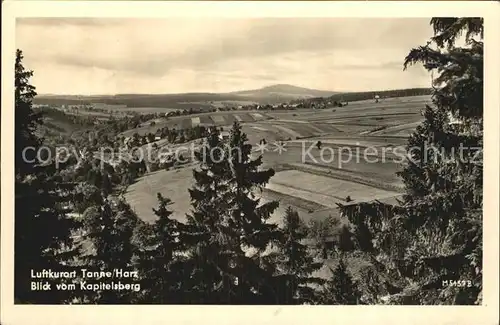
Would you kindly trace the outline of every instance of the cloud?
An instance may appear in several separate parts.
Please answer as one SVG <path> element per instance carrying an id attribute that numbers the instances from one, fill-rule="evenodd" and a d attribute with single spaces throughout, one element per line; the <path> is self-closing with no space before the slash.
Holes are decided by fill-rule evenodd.
<path id="1" fill-rule="evenodd" d="M 331 67 L 331 69 L 340 70 L 377 70 L 398 69 L 403 70 L 403 60 L 399 60 L 401 61 L 393 61 L 371 64 L 351 64 L 339 65 Z"/>
<path id="2" fill-rule="evenodd" d="M 126 22 L 122 19 L 118 18 L 108 18 L 104 19 L 100 18 L 40 18 L 33 18 L 17 18 L 17 25 L 20 26 L 50 27 L 73 26 L 81 26 L 100 27 L 107 26 L 124 24 Z"/>
<path id="3" fill-rule="evenodd" d="M 322 89 L 327 89 L 334 84 L 325 81 L 328 74 L 363 72 L 367 74 L 386 72 L 402 73 L 402 62 L 410 48 L 426 42 L 432 32 L 427 19 L 419 19 L 291 18 L 236 19 L 180 18 L 163 19 L 71 18 L 24 18 L 18 20 L 16 34 L 18 46 L 24 51 L 26 61 L 37 74 L 45 73 L 44 79 L 49 80 L 52 75 L 67 75 L 71 71 L 73 79 L 91 78 L 78 83 L 81 90 L 95 91 L 96 83 L 108 81 L 100 86 L 102 90 L 122 92 L 119 87 L 128 87 L 134 89 L 127 80 L 144 80 L 144 91 L 148 93 L 147 84 L 154 84 L 163 80 L 178 80 L 168 83 L 170 87 L 195 87 L 187 91 L 202 89 L 234 89 L 235 85 L 241 83 L 257 87 L 263 83 L 302 79 L 315 84 L 321 79 L 324 84 Z M 53 83 L 42 86 L 46 88 L 56 88 Z M 361 84 L 341 85 L 348 88 Z M 68 89 L 71 84 L 57 86 Z M 380 81 L 372 86 L 381 86 Z"/>

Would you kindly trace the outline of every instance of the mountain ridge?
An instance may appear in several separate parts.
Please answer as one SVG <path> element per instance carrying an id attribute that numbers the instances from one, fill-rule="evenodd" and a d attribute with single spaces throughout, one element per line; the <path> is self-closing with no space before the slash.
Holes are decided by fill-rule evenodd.
<path id="1" fill-rule="evenodd" d="M 295 86 L 287 84 L 275 84 L 256 89 L 236 91 L 223 93 L 199 92 L 178 93 L 164 94 L 125 94 L 103 95 L 72 95 L 40 94 L 35 98 L 34 102 L 38 104 L 51 104 L 55 105 L 68 104 L 74 104 L 84 102 L 92 103 L 123 104 L 129 106 L 143 107 L 152 106 L 156 107 L 182 106 L 197 104 L 209 104 L 212 102 L 236 102 L 240 101 L 251 102 L 258 104 L 272 104 L 290 101 L 296 99 L 316 97 L 328 97 L 339 92 L 319 90 Z"/>
<path id="2" fill-rule="evenodd" d="M 273 85 L 267 86 L 256 89 L 231 92 L 229 93 L 232 94 L 247 96 L 251 96 L 255 94 L 259 94 L 261 95 L 265 93 L 270 94 L 286 94 L 298 96 L 315 97 L 326 97 L 334 95 L 340 92 L 321 90 L 315 89 L 296 86 L 288 84 L 275 84 Z"/>
<path id="3" fill-rule="evenodd" d="M 172 93 L 127 93 L 105 94 L 93 94 L 89 95 L 79 94 L 68 94 L 46 93 L 42 93 L 38 94 L 38 97 L 64 97 L 93 98 L 110 97 L 133 96 L 167 96 L 190 95 L 220 95 L 241 94 L 260 91 L 267 91 L 272 92 L 283 91 L 284 87 L 287 90 L 293 90 L 301 92 L 305 91 L 322 93 L 329 94 L 336 94 L 341 92 L 321 90 L 311 88 L 301 87 L 289 84 L 271 84 L 273 85 L 264 86 L 260 88 L 225 92 L 208 92 L 208 91 Z"/>

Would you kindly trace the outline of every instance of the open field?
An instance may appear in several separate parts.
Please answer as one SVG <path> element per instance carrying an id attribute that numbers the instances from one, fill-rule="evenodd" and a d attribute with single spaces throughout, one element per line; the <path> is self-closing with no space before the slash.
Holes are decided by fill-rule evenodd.
<path id="1" fill-rule="evenodd" d="M 329 178 L 357 183 L 392 192 L 399 192 L 403 190 L 403 185 L 400 179 L 396 177 L 396 175 L 393 169 L 387 169 L 392 166 L 386 166 L 379 168 L 385 172 L 381 173 L 370 173 L 364 170 L 363 171 L 346 169 L 320 163 L 313 163 L 308 162 L 304 163 L 295 163 L 283 165 L 284 169 L 289 169 L 301 171 L 316 175 L 325 176 Z M 359 165 L 361 166 L 367 166 L 366 165 Z"/>
<path id="2" fill-rule="evenodd" d="M 144 114 L 151 113 L 167 113 L 179 110 L 178 108 L 157 107 L 123 107 L 125 108 L 116 109 L 116 111 L 136 112 Z"/>
<path id="3" fill-rule="evenodd" d="M 135 183 L 130 186 L 125 194 L 125 198 L 140 217 L 147 222 L 153 222 L 156 218 L 152 210 L 158 204 L 156 196 L 158 192 L 171 199 L 173 203 L 170 207 L 174 212 L 173 217 L 178 220 L 185 221 L 185 216 L 190 210 L 190 200 L 188 189 L 193 185 L 192 166 L 179 169 L 166 171 L 164 170 L 151 173 L 142 177 Z M 298 210 L 301 215 L 318 218 L 325 217 L 333 213 L 334 215 L 337 211 L 330 211 L 323 206 L 308 201 L 297 202 L 297 198 L 289 196 L 284 193 L 275 193 L 267 192 L 261 198 L 263 203 L 272 200 L 276 200 L 280 201 L 280 206 L 272 216 L 270 221 L 279 222 L 287 207 L 291 206 Z M 308 211 L 314 211 L 312 214 Z"/>
<path id="4" fill-rule="evenodd" d="M 137 128 L 128 130 L 120 134 L 123 136 L 131 136 L 135 133 L 142 135 L 149 133 L 154 133 L 159 129 L 166 127 L 170 128 L 183 129 L 193 127 L 197 125 L 210 126 L 230 126 L 234 121 L 247 122 L 254 122 L 264 120 L 269 118 L 266 114 L 247 111 L 237 111 L 233 112 L 221 112 L 203 113 L 192 115 L 166 118 L 156 121 L 154 125 L 150 125 L 150 121 L 143 123 L 143 125 Z"/>
<path id="5" fill-rule="evenodd" d="M 385 100 L 381 103 L 365 102 L 350 103 L 347 107 L 323 110 L 265 111 L 239 111 L 208 113 L 173 118 L 157 123 L 156 128 L 165 126 L 188 127 L 196 124 L 226 126 L 237 120 L 241 122 L 251 144 L 255 146 L 261 139 L 267 139 L 268 146 L 263 152 L 263 168 L 274 168 L 276 173 L 262 194 L 262 201 L 278 200 L 281 206 L 272 217 L 272 221 L 279 221 L 288 205 L 294 207 L 305 220 L 326 218 L 329 214 L 338 218 L 336 203 L 349 204 L 345 200 L 348 195 L 355 202 L 378 200 L 394 202 L 402 194 L 403 184 L 395 174 L 400 168 L 401 157 L 393 153 L 396 148 L 402 149 L 406 143 L 406 135 L 413 131 L 422 118 L 420 112 L 430 100 L 426 95 L 415 98 Z M 176 170 L 159 171 L 146 175 L 129 187 L 126 197 L 142 219 L 150 221 L 155 219 L 151 208 L 157 206 L 156 193 L 160 192 L 173 201 L 172 208 L 177 219 L 183 220 L 190 207 L 188 189 L 193 183 L 192 166 Z M 285 141 L 280 153 L 274 141 Z M 321 151 L 314 146 L 319 139 L 323 143 Z M 153 132 L 149 125 L 143 132 Z M 126 132 L 132 134 L 139 131 L 135 129 Z M 261 152 L 253 152 L 256 157 Z"/>
<path id="6" fill-rule="evenodd" d="M 280 192 L 291 196 L 300 197 L 305 199 L 322 205 L 326 207 L 335 208 L 337 203 L 345 203 L 345 197 L 350 196 L 352 200 L 360 202 L 395 196 L 400 193 L 391 192 L 353 182 L 336 179 L 295 170 L 280 171 L 272 178 L 268 188 L 276 192 Z"/>
<path id="7" fill-rule="evenodd" d="M 174 218 L 181 221 L 185 221 L 185 214 L 189 211 L 190 205 L 190 199 L 188 189 L 193 185 L 193 179 L 192 168 L 187 167 L 179 169 L 167 171 L 163 170 L 150 173 L 142 177 L 135 183 L 130 186 L 125 194 L 125 198 L 136 212 L 144 221 L 151 222 L 155 220 L 155 216 L 152 209 L 158 207 L 157 193 L 161 193 L 166 197 L 172 200 L 173 204 L 169 207 L 174 211 Z"/>

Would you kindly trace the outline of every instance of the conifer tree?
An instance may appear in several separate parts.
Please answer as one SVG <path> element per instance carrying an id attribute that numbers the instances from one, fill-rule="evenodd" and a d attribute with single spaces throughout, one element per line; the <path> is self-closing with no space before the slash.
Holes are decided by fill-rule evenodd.
<path id="1" fill-rule="evenodd" d="M 200 163 L 199 170 L 193 170 L 195 185 L 189 190 L 192 204 L 192 212 L 187 215 L 187 223 L 185 231 L 181 235 L 181 239 L 188 247 L 188 254 L 192 267 L 192 286 L 186 290 L 192 293 L 192 303 L 220 303 L 229 297 L 231 283 L 235 280 L 229 275 L 230 269 L 227 254 L 228 239 L 227 232 L 229 231 L 227 223 L 225 223 L 224 216 L 227 210 L 227 203 L 225 199 L 229 190 L 226 183 L 228 170 L 228 166 L 224 150 L 219 138 L 219 134 L 214 127 L 202 147 L 195 154 L 195 158 Z"/>
<path id="2" fill-rule="evenodd" d="M 101 192 L 98 187 L 85 182 L 82 182 L 75 186 L 75 190 L 73 196 L 74 207 L 76 213 L 83 214 L 87 208 L 102 204 L 102 197 Z"/>
<path id="3" fill-rule="evenodd" d="M 32 172 L 36 167 L 35 163 L 30 162 L 36 159 L 36 151 L 41 144 L 41 140 L 35 134 L 36 129 L 42 124 L 42 114 L 34 112 L 32 105 L 32 101 L 37 94 L 36 89 L 30 82 L 30 79 L 33 75 L 33 71 L 27 70 L 22 63 L 23 58 L 23 54 L 21 50 L 16 50 L 15 73 L 15 169 L 16 175 L 23 177 Z M 32 147 L 35 150 L 27 150 Z"/>
<path id="4" fill-rule="evenodd" d="M 161 304 L 182 303 L 184 294 L 181 289 L 184 278 L 182 276 L 183 272 L 182 257 L 180 256 L 181 244 L 179 238 L 181 223 L 171 218 L 172 212 L 168 207 L 171 203 L 170 199 L 164 197 L 158 192 L 159 207 L 153 210 L 158 219 L 152 224 L 139 222 L 135 230 L 134 238 L 136 249 L 134 264 L 140 275 L 141 292 L 137 302 Z"/>
<path id="5" fill-rule="evenodd" d="M 483 18 L 432 18 L 431 23 L 435 34 L 428 44 L 412 50 L 406 58 L 404 67 L 421 62 L 427 70 L 439 73 L 433 84 L 433 104 L 426 107 L 423 114 L 425 119 L 409 139 L 408 149 L 413 149 L 409 160 L 400 174 L 406 187 L 406 193 L 400 206 L 390 206 L 382 203 L 364 204 L 343 208 L 343 212 L 357 228 L 369 229 L 373 237 L 373 253 L 391 275 L 391 282 L 397 285 L 399 293 L 392 296 L 391 303 L 431 304 L 479 304 L 482 287 L 482 192 L 483 98 Z M 455 281 L 467 278 L 465 285 L 447 286 L 443 281 Z M 458 46 L 456 42 L 463 33 L 466 45 Z"/>
<path id="6" fill-rule="evenodd" d="M 35 131 L 42 122 L 40 114 L 34 112 L 32 108 L 32 100 L 36 96 L 35 87 L 28 82 L 34 72 L 25 69 L 22 63 L 23 55 L 21 51 L 17 49 L 15 65 L 15 216 L 15 244 L 14 249 L 15 275 L 14 282 L 15 300 L 19 303 L 61 303 L 70 298 L 67 292 L 55 290 L 55 282 L 50 280 L 53 289 L 49 292 L 31 290 L 31 271 L 40 271 L 44 269 L 61 270 L 72 270 L 66 264 L 78 253 L 73 243 L 71 232 L 79 226 L 77 222 L 66 215 L 71 207 L 69 195 L 73 185 L 58 182 L 55 165 L 52 161 L 42 166 L 36 159 L 36 152 L 42 143 L 42 139 L 36 136 Z"/>
<path id="7" fill-rule="evenodd" d="M 105 196 L 106 196 L 112 193 L 113 187 L 109 174 L 106 171 L 102 176 L 101 185 L 101 189 Z"/>
<path id="8" fill-rule="evenodd" d="M 282 296 L 281 304 L 294 304 L 311 303 L 315 301 L 316 295 L 313 285 L 322 284 L 322 279 L 312 276 L 312 273 L 320 269 L 323 264 L 314 261 L 312 254 L 308 251 L 308 247 L 302 242 L 307 238 L 308 230 L 306 226 L 300 218 L 298 213 L 290 207 L 288 207 L 283 218 L 282 237 L 278 245 L 279 253 L 278 267 L 283 279 L 286 281 L 286 290 Z"/>
<path id="9" fill-rule="evenodd" d="M 275 173 L 273 169 L 262 170 L 259 168 L 262 164 L 262 156 L 252 159 L 251 154 L 252 146 L 248 142 L 246 134 L 242 132 L 240 123 L 235 122 L 231 130 L 229 145 L 230 151 L 228 157 L 231 174 L 230 182 L 234 196 L 231 209 L 231 217 L 236 226 L 241 232 L 242 240 L 241 244 L 262 251 L 266 249 L 270 243 L 278 240 L 278 236 L 277 225 L 268 223 L 267 221 L 278 206 L 278 201 L 273 201 L 261 204 L 260 199 L 255 197 L 255 190 L 261 190 Z"/>
<path id="10" fill-rule="evenodd" d="M 354 305 L 359 304 L 361 294 L 351 276 L 348 272 L 343 259 L 341 259 L 334 270 L 330 269 L 332 273 L 332 278 L 328 280 L 322 292 L 321 298 L 320 300 L 321 304 L 334 305 Z"/>
<path id="11" fill-rule="evenodd" d="M 89 270 L 98 271 L 110 271 L 115 269 L 132 270 L 132 259 L 134 251 L 133 240 L 132 242 L 133 232 L 139 220 L 128 204 L 120 200 L 116 202 L 111 202 L 107 199 L 103 199 L 101 205 L 88 208 L 83 215 L 83 219 L 85 239 L 90 244 L 92 248 L 84 258 L 85 264 Z M 131 302 L 133 292 L 110 290 L 103 290 L 95 292 L 81 292 L 84 301 L 89 302 L 105 304 L 115 304 Z"/>
<path id="12" fill-rule="evenodd" d="M 242 132 L 241 125 L 236 121 L 231 128 L 228 144 L 228 159 L 230 171 L 228 184 L 231 188 L 228 213 L 229 223 L 237 253 L 235 257 L 238 265 L 239 277 L 238 289 L 242 290 L 241 296 L 248 295 L 245 300 L 258 302 L 262 301 L 269 301 L 269 303 L 277 303 L 279 295 L 274 287 L 272 275 L 275 267 L 269 268 L 269 262 L 272 258 L 268 252 L 278 243 L 281 237 L 281 233 L 276 224 L 269 222 L 269 219 L 278 206 L 278 201 L 270 201 L 263 204 L 257 196 L 275 173 L 273 169 L 262 169 L 262 155 L 252 159 L 252 147 L 248 142 L 247 135 Z"/>
<path id="13" fill-rule="evenodd" d="M 246 304 L 261 303 L 266 299 L 275 303 L 277 298 L 272 282 L 272 272 L 264 266 L 266 262 L 265 251 L 273 241 L 277 241 L 279 237 L 277 226 L 266 222 L 277 205 L 277 201 L 261 204 L 259 199 L 255 197 L 255 192 L 265 184 L 275 172 L 271 170 L 259 170 L 261 158 L 251 159 L 251 146 L 247 142 L 246 135 L 242 133 L 240 125 L 235 122 L 229 141 L 224 142 L 219 139 L 219 132 L 214 128 L 197 158 L 201 163 L 200 170 L 194 172 L 196 184 L 190 191 L 193 205 L 193 212 L 188 218 L 188 227 L 196 239 L 192 256 L 198 256 L 198 273 L 192 277 L 204 281 L 197 285 L 197 290 L 202 291 L 204 301 L 226 304 Z"/>

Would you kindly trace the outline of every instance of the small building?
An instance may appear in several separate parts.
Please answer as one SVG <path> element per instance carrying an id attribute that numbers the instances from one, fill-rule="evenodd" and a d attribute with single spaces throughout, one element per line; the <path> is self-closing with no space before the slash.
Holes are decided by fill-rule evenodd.
<path id="1" fill-rule="evenodd" d="M 222 131 L 221 133 L 220 131 L 219 138 L 222 140 L 228 140 L 230 136 L 230 133 L 227 131 Z"/>
<path id="2" fill-rule="evenodd" d="M 162 139 L 161 134 L 162 136 L 161 131 L 157 131 L 155 134 L 154 140 L 157 141 L 161 140 Z"/>

